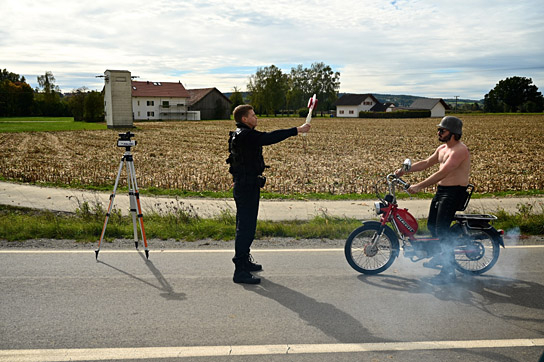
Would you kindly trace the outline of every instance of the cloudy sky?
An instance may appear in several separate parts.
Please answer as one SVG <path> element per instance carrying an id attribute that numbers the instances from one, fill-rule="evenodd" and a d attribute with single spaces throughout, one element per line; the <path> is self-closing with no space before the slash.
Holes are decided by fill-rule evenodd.
<path id="1" fill-rule="evenodd" d="M 85 86 L 92 90 L 102 88 L 103 79 L 94 77 L 109 69 L 128 70 L 140 80 L 181 82 L 188 88 L 216 87 L 223 92 L 230 92 L 235 87 L 245 91 L 248 79 L 260 67 L 275 65 L 287 72 L 299 64 L 308 67 L 315 62 L 323 62 L 342 74 L 340 92 L 417 95 L 431 97 L 480 99 L 501 80 L 513 76 L 529 77 L 544 94 L 544 5 L 543 1 L 463 0 L 448 1 L 434 0 L 267 0 L 152 0 L 144 1 L 110 0 L 77 1 L 71 0 L 0 0 L 0 68 L 23 75 L 33 87 L 37 86 L 37 76 L 51 70 L 60 89 L 67 91 Z"/>

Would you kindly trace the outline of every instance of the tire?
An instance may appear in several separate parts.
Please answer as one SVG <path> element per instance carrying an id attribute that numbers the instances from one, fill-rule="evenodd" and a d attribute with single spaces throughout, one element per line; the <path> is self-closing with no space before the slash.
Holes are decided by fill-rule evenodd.
<path id="1" fill-rule="evenodd" d="M 458 235 L 455 242 L 455 259 L 456 269 L 462 273 L 472 275 L 480 275 L 486 272 L 492 268 L 498 260 L 500 252 L 500 238 L 494 229 L 468 229 L 468 234 L 461 232 L 461 228 L 454 225 L 454 229 Z"/>
<path id="2" fill-rule="evenodd" d="M 397 237 L 389 227 L 385 227 L 384 231 L 378 242 L 376 249 L 372 249 L 371 245 L 375 237 L 377 237 L 382 227 L 380 223 L 376 222 L 369 222 L 358 228 L 351 233 L 345 243 L 345 256 L 350 266 L 358 272 L 366 274 L 377 274 L 382 272 L 389 268 L 399 253 L 399 246 Z"/>

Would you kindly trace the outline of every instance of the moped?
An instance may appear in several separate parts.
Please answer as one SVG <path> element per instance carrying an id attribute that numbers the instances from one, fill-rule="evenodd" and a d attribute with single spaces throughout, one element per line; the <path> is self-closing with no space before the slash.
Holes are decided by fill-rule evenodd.
<path id="1" fill-rule="evenodd" d="M 396 196 L 396 185 L 408 190 L 410 185 L 395 174 L 391 173 L 384 178 L 388 189 L 383 198 L 378 187 L 384 183 L 382 178 L 375 185 L 376 194 L 379 201 L 375 202 L 375 213 L 380 216 L 380 221 L 368 220 L 350 234 L 345 243 L 345 256 L 350 266 L 358 272 L 366 274 L 378 274 L 388 269 L 399 254 L 401 246 L 405 256 L 414 262 L 440 255 L 442 250 L 439 238 L 415 236 L 419 226 L 416 218 L 405 209 L 399 208 Z M 503 235 L 505 231 L 495 229 L 490 223 L 498 218 L 492 215 L 482 214 L 468 214 L 456 213 L 450 231 L 454 248 L 455 264 L 456 269 L 465 274 L 480 275 L 491 269 L 499 258 L 500 246 L 504 247 Z M 459 200 L 460 206 L 457 211 L 465 211 L 474 190 L 474 185 L 467 185 L 466 200 Z M 411 167 L 411 159 L 406 159 L 403 164 L 403 170 L 408 171 Z"/>

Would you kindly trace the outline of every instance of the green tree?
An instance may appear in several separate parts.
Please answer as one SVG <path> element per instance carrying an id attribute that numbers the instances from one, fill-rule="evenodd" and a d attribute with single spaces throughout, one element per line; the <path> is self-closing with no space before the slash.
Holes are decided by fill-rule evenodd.
<path id="1" fill-rule="evenodd" d="M 295 109 L 306 108 L 308 103 L 308 99 L 315 93 L 318 99 L 317 109 L 322 111 L 330 109 L 337 99 L 337 96 L 340 85 L 340 73 L 333 71 L 331 67 L 321 62 L 312 64 L 309 69 L 299 65 L 291 69 L 290 74 L 283 74 L 281 70 L 272 64 L 272 66 L 258 69 L 255 75 L 250 76 L 247 89 L 250 93 L 250 101 L 258 113 L 266 110 L 269 114 L 274 113 L 283 107 L 290 109 Z"/>
<path id="2" fill-rule="evenodd" d="M 310 69 L 311 89 L 311 93 L 317 95 L 318 102 L 316 111 L 321 109 L 321 112 L 329 110 L 338 98 L 337 96 L 340 86 L 340 72 L 334 72 L 330 66 L 326 65 L 322 62 L 313 63 Z"/>
<path id="3" fill-rule="evenodd" d="M 288 84 L 289 88 L 286 98 L 287 108 L 292 109 L 296 109 L 303 108 L 307 107 L 308 100 L 310 96 L 311 89 L 311 85 L 310 74 L 309 69 L 305 68 L 300 64 L 296 67 L 293 67 L 289 75 L 289 79 Z"/>
<path id="4" fill-rule="evenodd" d="M 95 91 L 90 92 L 86 93 L 84 103 L 84 120 L 87 122 L 104 122 L 104 99 L 103 95 L 99 92 Z"/>
<path id="5" fill-rule="evenodd" d="M 286 100 L 286 95 L 288 88 L 288 77 L 279 68 L 274 65 L 272 65 L 266 69 L 265 104 L 265 108 L 268 114 L 275 114 L 285 106 Z"/>
<path id="6" fill-rule="evenodd" d="M 247 89 L 250 93 L 249 99 L 251 104 L 255 110 L 255 113 L 262 114 L 265 108 L 264 104 L 265 94 L 265 74 L 262 68 L 258 68 L 256 74 L 249 76 L 249 81 L 247 85 Z"/>
<path id="7" fill-rule="evenodd" d="M 72 90 L 72 95 L 68 99 L 68 105 L 73 117 L 74 117 L 74 121 L 78 122 L 80 121 L 84 121 L 85 99 L 87 89 L 86 87 L 82 87 L 78 89 L 73 91 Z"/>
<path id="8" fill-rule="evenodd" d="M 24 75 L 22 78 L 19 74 L 18 74 L 7 71 L 7 69 L 4 69 L 0 71 L 0 82 L 5 80 L 9 80 L 12 82 L 26 82 Z"/>
<path id="9" fill-rule="evenodd" d="M 286 95 L 288 86 L 288 78 L 279 68 L 272 64 L 270 67 L 258 68 L 256 74 L 251 76 L 247 88 L 251 92 L 250 99 L 251 103 L 260 115 L 263 111 L 269 114 L 274 114 L 282 108 L 285 104 Z"/>
<path id="10" fill-rule="evenodd" d="M 31 115 L 34 104 L 34 93 L 31 87 L 26 82 L 25 77 L 15 73 L 7 71 L 7 69 L 2 69 L 0 72 L 0 116 L 26 116 Z"/>
<path id="11" fill-rule="evenodd" d="M 514 76 L 500 81 L 489 93 L 484 96 L 484 110 L 488 112 L 542 112 L 544 109 L 544 98 L 536 86 L 532 84 L 532 79 L 523 77 Z"/>
<path id="12" fill-rule="evenodd" d="M 31 115 L 34 103 L 34 92 L 30 85 L 22 81 L 13 81 L 7 78 L 0 82 L 0 116 L 26 116 Z"/>
<path id="13" fill-rule="evenodd" d="M 61 103 L 60 96 L 60 88 L 55 83 L 55 78 L 51 72 L 47 71 L 44 75 L 36 77 L 40 88 L 36 88 L 36 102 L 42 116 L 59 116 L 64 115 L 65 105 Z"/>
<path id="14" fill-rule="evenodd" d="M 243 96 L 241 92 L 237 89 L 236 85 L 233 89 L 233 92 L 229 98 L 231 102 L 231 113 L 233 112 L 234 108 L 238 106 L 239 105 L 244 104 Z"/>

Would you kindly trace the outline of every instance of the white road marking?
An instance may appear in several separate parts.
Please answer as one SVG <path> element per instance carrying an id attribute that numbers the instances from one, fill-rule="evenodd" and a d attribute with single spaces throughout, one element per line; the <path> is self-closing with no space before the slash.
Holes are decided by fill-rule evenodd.
<path id="1" fill-rule="evenodd" d="M 480 340 L 452 341 L 393 342 L 389 343 L 360 343 L 338 344 L 311 344 L 265 345 L 219 346 L 165 347 L 121 348 L 66 349 L 50 349 L 0 350 L 0 361 L 21 362 L 30 362 L 93 361 L 172 358 L 238 356 L 255 355 L 305 354 L 342 353 L 367 352 L 435 350 L 462 349 L 495 348 L 534 347 L 544 347 L 544 338 L 531 339 Z"/>
<path id="2" fill-rule="evenodd" d="M 82 254 L 94 252 L 97 249 L 80 249 L 74 250 L 66 249 L 62 250 L 50 249 L 0 249 L 0 254 L 26 254 L 41 253 L 48 254 L 63 253 Z M 149 245 L 148 251 L 155 253 L 232 253 L 234 249 L 154 249 Z M 343 252 L 345 248 L 304 248 L 274 249 L 252 249 L 252 253 L 275 252 Z M 124 253 L 143 252 L 143 249 L 101 249 L 99 254 L 106 253 Z M 506 249 L 541 248 L 544 248 L 544 244 L 542 245 L 522 245 L 506 246 Z"/>

